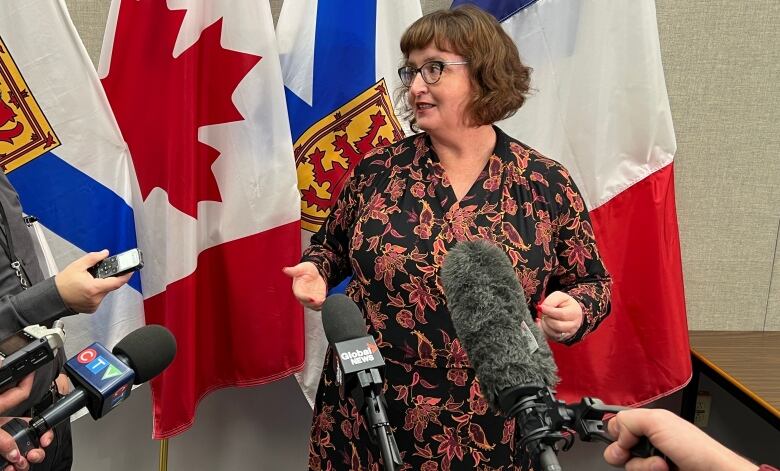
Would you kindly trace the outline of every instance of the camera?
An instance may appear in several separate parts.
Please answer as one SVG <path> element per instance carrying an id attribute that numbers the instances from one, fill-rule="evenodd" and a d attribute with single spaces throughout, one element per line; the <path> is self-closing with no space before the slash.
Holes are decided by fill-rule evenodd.
<path id="1" fill-rule="evenodd" d="M 5 338 L 0 341 L 0 393 L 14 386 L 27 375 L 55 358 L 56 349 L 63 347 L 65 336 L 61 321 L 57 321 L 53 328 L 47 328 L 40 325 L 29 326 Z"/>

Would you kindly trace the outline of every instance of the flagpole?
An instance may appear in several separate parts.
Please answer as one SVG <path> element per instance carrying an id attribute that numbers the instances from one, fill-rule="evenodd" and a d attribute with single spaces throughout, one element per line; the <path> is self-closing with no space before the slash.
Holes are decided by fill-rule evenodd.
<path id="1" fill-rule="evenodd" d="M 168 439 L 166 438 L 161 440 L 160 440 L 159 463 L 159 471 L 167 471 L 168 451 Z"/>

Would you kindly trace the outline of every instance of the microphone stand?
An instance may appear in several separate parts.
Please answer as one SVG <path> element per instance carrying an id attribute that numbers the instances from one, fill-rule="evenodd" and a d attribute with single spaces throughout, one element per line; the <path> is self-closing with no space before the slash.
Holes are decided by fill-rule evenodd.
<path id="1" fill-rule="evenodd" d="M 356 373 L 358 384 L 352 391 L 352 396 L 359 408 L 364 411 L 368 424 L 369 436 L 374 443 L 378 441 L 381 452 L 385 470 L 394 471 L 403 464 L 401 457 L 390 426 L 386 410 L 386 403 L 382 392 L 383 382 L 379 372 L 375 367 L 368 370 L 363 370 Z"/>
<path id="2" fill-rule="evenodd" d="M 605 405 L 601 400 L 586 396 L 577 404 L 569 405 L 555 398 L 554 393 L 550 388 L 537 385 L 525 385 L 501 391 L 499 399 L 502 410 L 508 411 L 507 416 L 516 418 L 517 450 L 523 450 L 531 459 L 531 463 L 536 470 L 551 471 L 562 471 L 557 458 L 558 451 L 568 451 L 573 444 L 575 435 L 580 437 L 581 441 L 591 442 L 595 439 L 608 444 L 614 442 L 607 430 L 603 419 L 606 414 L 614 414 L 627 408 L 617 406 Z M 641 437 L 638 443 L 631 450 L 632 456 L 639 457 L 659 456 L 667 458 L 655 449 L 646 437 Z M 528 469 L 525 462 L 522 469 Z"/>

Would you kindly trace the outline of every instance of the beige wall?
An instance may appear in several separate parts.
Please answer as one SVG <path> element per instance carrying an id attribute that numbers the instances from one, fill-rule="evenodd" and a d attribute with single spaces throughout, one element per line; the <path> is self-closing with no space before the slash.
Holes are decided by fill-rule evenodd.
<path id="1" fill-rule="evenodd" d="M 677 198 L 689 323 L 692 329 L 757 330 L 780 330 L 780 265 L 777 242 L 780 235 L 780 27 L 780 2 L 773 0 L 738 2 L 727 0 L 656 0 L 663 58 L 678 143 L 675 165 Z M 68 0 L 72 17 L 93 60 L 98 60 L 109 0 Z M 449 0 L 423 0 L 423 12 L 449 7 Z M 283 0 L 270 0 L 277 16 Z"/>
<path id="2" fill-rule="evenodd" d="M 738 2 L 727 0 L 695 0 L 691 1 L 657 0 L 658 19 L 664 64 L 678 144 L 675 162 L 677 201 L 682 247 L 688 315 L 691 329 L 758 330 L 780 330 L 780 270 L 777 244 L 780 221 L 780 43 L 780 2 L 769 0 Z"/>

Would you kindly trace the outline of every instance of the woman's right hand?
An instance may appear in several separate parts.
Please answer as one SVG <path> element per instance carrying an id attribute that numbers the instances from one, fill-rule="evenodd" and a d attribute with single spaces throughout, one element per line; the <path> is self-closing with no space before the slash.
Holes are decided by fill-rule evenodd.
<path id="1" fill-rule="evenodd" d="M 298 301 L 305 307 L 315 310 L 320 310 L 327 294 L 327 284 L 320 274 L 315 265 L 311 262 L 303 262 L 291 267 L 284 267 L 282 272 L 293 279 L 293 292 Z"/>

